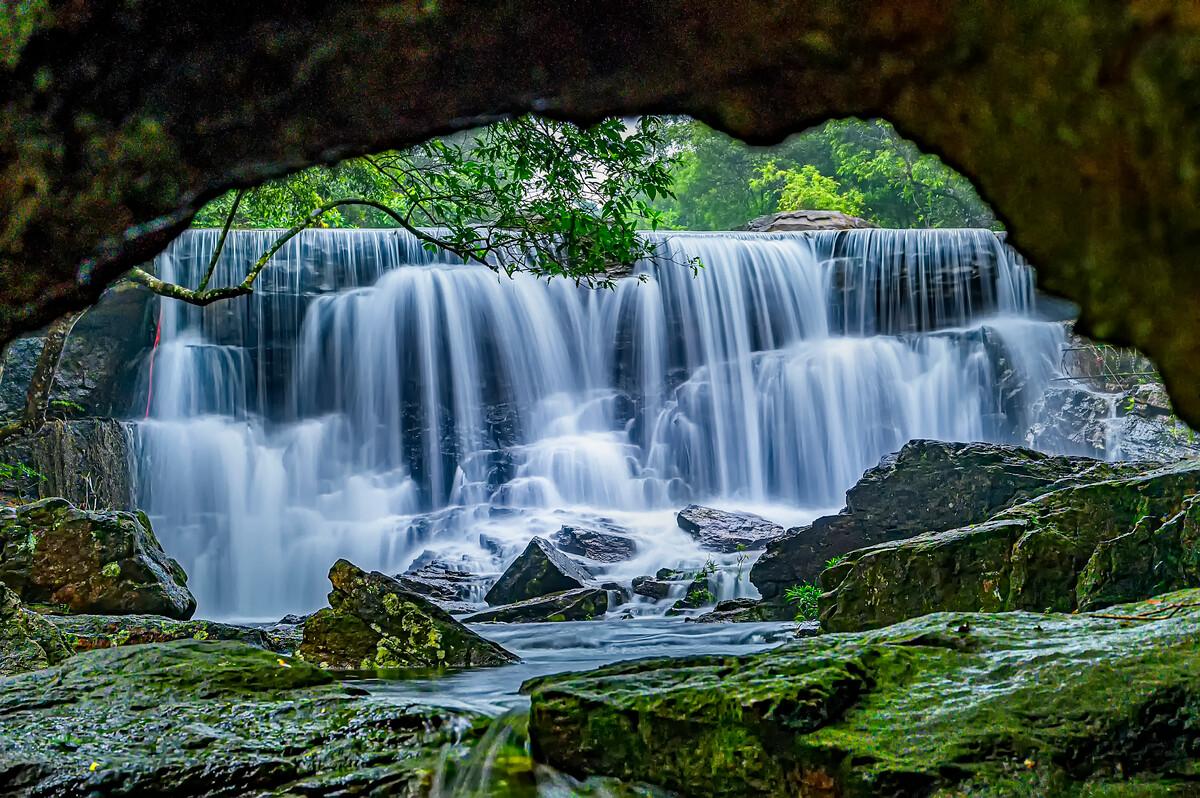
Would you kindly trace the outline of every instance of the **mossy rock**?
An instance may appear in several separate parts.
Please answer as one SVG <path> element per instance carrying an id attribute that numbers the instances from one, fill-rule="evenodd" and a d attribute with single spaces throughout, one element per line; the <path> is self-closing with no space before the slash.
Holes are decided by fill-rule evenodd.
<path id="1" fill-rule="evenodd" d="M 424 597 L 406 589 L 395 579 L 378 572 L 366 572 L 343 559 L 336 562 L 328 573 L 333 589 L 329 595 L 330 608 L 319 611 L 307 619 L 299 652 L 301 657 L 322 667 L 337 669 L 366 670 L 484 666 L 514 662 L 517 658 L 496 644 L 476 634 Z"/>
<path id="2" fill-rule="evenodd" d="M 15 593 L 0 582 L 0 677 L 48 667 L 67 659 L 72 653 L 68 640 L 47 620 L 37 613 L 24 607 Z"/>
<path id="3" fill-rule="evenodd" d="M 524 685 L 531 699 L 530 742 L 537 759 L 576 776 L 595 775 L 654 784 L 683 796 L 803 796 L 852 798 L 883 795 L 996 796 L 1165 795 L 1194 776 L 1200 731 L 1200 593 L 1195 589 L 1112 610 L 1106 614 L 1147 620 L 1020 612 L 988 614 L 937 613 L 874 631 L 813 637 L 759 655 L 625 663 L 587 673 L 545 677 Z"/>
<path id="4" fill-rule="evenodd" d="M 525 549 L 510 565 L 485 595 L 485 601 L 492 606 L 506 605 L 563 591 L 579 589 L 588 586 L 592 575 L 582 564 L 561 553 L 549 541 L 535 536 Z"/>
<path id="5" fill-rule="evenodd" d="M 197 604 L 186 585 L 186 576 L 177 562 L 165 554 L 144 513 L 83 510 L 60 498 L 49 498 L 4 511 L 0 518 L 0 579 L 10 586 L 24 601 L 66 605 L 74 613 L 119 614 L 154 614 L 182 620 L 190 618 Z"/>
<path id="6" fill-rule="evenodd" d="M 246 795 L 422 795 L 444 749 L 477 719 L 467 714 L 365 699 L 365 690 L 339 685 L 328 673 L 309 664 L 238 643 L 187 640 L 168 643 L 103 649 L 77 655 L 58 667 L 3 680 L 0 692 L 0 783 L 24 798 L 97 795 L 241 796 Z"/>
<path id="7" fill-rule="evenodd" d="M 844 562 L 822 574 L 821 622 L 828 631 L 853 631 L 875 628 L 934 611 L 1072 611 L 1143 599 L 1163 591 L 1200 586 L 1200 508 L 1192 497 L 1200 491 L 1200 463 L 1188 462 L 1132 476 L 1061 488 L 1002 511 L 990 521 L 947 531 L 937 531 L 852 552 Z"/>
<path id="8" fill-rule="evenodd" d="M 161 616 L 145 615 L 51 615 L 46 618 L 63 633 L 76 652 L 119 646 L 167 642 L 186 639 L 205 640 L 230 640 L 281 653 L 289 649 L 286 645 L 261 628 L 201 620 L 180 621 Z"/>

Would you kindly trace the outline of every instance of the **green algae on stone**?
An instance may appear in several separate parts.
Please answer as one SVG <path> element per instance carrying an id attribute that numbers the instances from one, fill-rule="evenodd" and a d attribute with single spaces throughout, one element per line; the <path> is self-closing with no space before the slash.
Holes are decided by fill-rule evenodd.
<path id="1" fill-rule="evenodd" d="M 73 612 L 111 614 L 150 613 L 178 619 L 190 618 L 197 604 L 186 585 L 186 576 L 180 566 L 162 550 L 144 513 L 81 510 L 62 498 L 49 498 L 0 513 L 0 580 L 8 584 L 24 601 L 67 605 Z"/>
<path id="2" fill-rule="evenodd" d="M 344 559 L 336 561 L 328 575 L 334 588 L 329 595 L 330 608 L 321 610 L 306 621 L 298 655 L 311 662 L 332 669 L 371 670 L 481 666 L 505 664 L 517 660 L 509 652 L 471 631 L 427 599 L 404 588 L 398 581 L 379 572 L 365 572 Z"/>
<path id="3" fill-rule="evenodd" d="M 179 796 L 304 795 L 423 795 L 445 747 L 452 744 L 477 721 L 471 714 L 372 700 L 360 689 L 339 685 L 330 674 L 310 664 L 237 643 L 189 641 L 106 649 L 79 654 L 56 668 L 6 679 L 0 692 L 0 784 L 20 787 L 23 798 L 48 798 L 69 795 L 164 795 Z"/>
<path id="4" fill-rule="evenodd" d="M 67 659 L 72 653 L 68 639 L 44 617 L 22 605 L 17 595 L 6 586 L 0 582 L 0 677 L 48 667 Z"/>
<path id="5" fill-rule="evenodd" d="M 853 631 L 878 627 L 937 610 L 974 611 L 1028 610 L 1065 612 L 1142 599 L 1161 591 L 1200 586 L 1200 554 L 1193 496 L 1200 492 L 1200 463 L 1187 462 L 1139 474 L 1060 488 L 1003 511 L 988 522 L 947 531 L 937 531 L 856 551 L 822 577 L 821 622 L 828 631 Z"/>
<path id="6" fill-rule="evenodd" d="M 530 742 L 537 759 L 574 775 L 598 775 L 654 784 L 683 796 L 801 796 L 954 795 L 967 784 L 977 796 L 1123 794 L 1118 787 L 1127 778 L 1149 785 L 1177 783 L 1193 774 L 1200 727 L 1200 607 L 1190 607 L 1160 621 L 1134 622 L 1084 615 L 1013 613 L 937 613 L 878 630 L 809 638 L 760 655 L 617 664 L 594 672 L 538 678 L 522 688 L 531 696 Z M 1160 603 L 1125 606 L 1110 612 L 1131 616 L 1151 609 L 1200 602 L 1200 590 L 1160 596 Z M 1008 783 L 1059 785 L 1063 791 L 1024 793 L 1007 789 Z"/>
<path id="7" fill-rule="evenodd" d="M 288 647 L 264 629 L 204 620 L 180 621 L 162 616 L 146 615 L 51 615 L 46 618 L 65 635 L 76 652 L 118 646 L 166 642 L 185 639 L 208 640 L 230 640 L 281 653 Z"/>

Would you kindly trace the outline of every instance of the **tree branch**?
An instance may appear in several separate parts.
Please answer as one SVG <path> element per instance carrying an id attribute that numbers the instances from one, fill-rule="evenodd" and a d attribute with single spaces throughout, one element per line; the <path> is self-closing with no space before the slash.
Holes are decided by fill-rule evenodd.
<path id="1" fill-rule="evenodd" d="M 203 294 L 213 275 L 230 229 L 240 204 L 246 193 L 247 189 L 239 189 L 236 194 L 211 258 L 206 272 L 196 291 Z"/>

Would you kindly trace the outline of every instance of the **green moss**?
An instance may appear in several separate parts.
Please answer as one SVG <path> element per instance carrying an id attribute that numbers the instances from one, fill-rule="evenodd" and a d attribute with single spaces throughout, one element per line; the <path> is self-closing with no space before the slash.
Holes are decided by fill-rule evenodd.
<path id="1" fill-rule="evenodd" d="M 119 578 L 121 571 L 120 563 L 114 562 L 109 562 L 102 567 L 101 571 L 101 575 L 110 579 L 114 579 Z"/>

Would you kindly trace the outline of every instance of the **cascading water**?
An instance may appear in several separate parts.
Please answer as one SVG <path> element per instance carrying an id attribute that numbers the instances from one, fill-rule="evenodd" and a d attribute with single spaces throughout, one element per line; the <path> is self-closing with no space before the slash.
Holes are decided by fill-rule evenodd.
<path id="1" fill-rule="evenodd" d="M 675 525 L 674 512 L 690 501 L 753 511 L 789 525 L 841 506 L 844 491 L 869 467 L 911 438 L 1018 441 L 1030 407 L 1056 373 L 1064 335 L 1061 326 L 1035 319 L 1032 270 L 991 232 L 862 230 L 795 234 L 668 234 L 657 236 L 659 255 L 609 291 L 518 275 L 513 280 L 427 252 L 405 231 L 307 231 L 283 246 L 250 296 L 200 309 L 167 300 L 162 304 L 161 335 L 138 429 L 140 499 L 169 551 L 182 561 L 205 614 L 267 618 L 322 605 L 328 567 L 338 556 L 393 574 L 430 555 L 477 573 L 496 573 L 535 535 L 549 535 L 565 523 L 615 525 L 638 545 L 633 560 L 598 567 L 603 579 L 624 580 L 665 567 L 697 566 L 710 557 Z M 194 286 L 211 258 L 217 231 L 190 231 L 158 258 L 155 268 L 168 279 Z M 274 232 L 234 232 L 221 256 L 214 285 L 234 283 L 274 239 Z M 721 598 L 751 593 L 745 556 L 721 556 L 713 587 Z M 697 275 L 682 264 L 696 256 L 704 265 Z"/>

